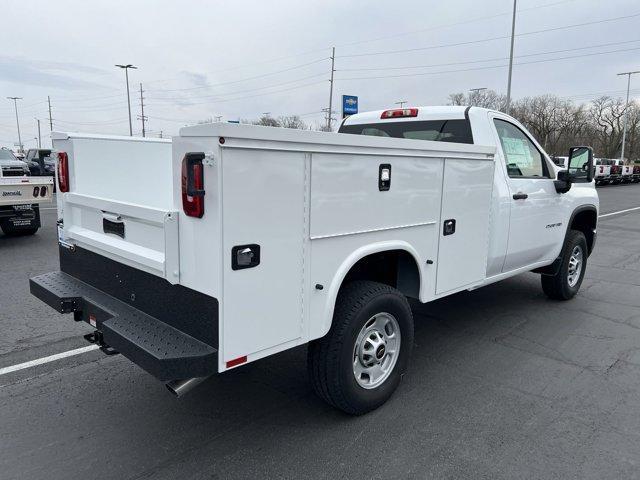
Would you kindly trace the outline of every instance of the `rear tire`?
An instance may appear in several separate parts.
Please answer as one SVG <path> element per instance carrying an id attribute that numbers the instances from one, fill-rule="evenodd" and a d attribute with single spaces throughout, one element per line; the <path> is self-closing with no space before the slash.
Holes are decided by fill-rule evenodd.
<path id="1" fill-rule="evenodd" d="M 587 265 L 587 258 L 588 254 L 586 238 L 582 232 L 575 230 L 571 230 L 568 235 L 561 254 L 562 262 L 560 267 L 555 275 L 541 275 L 541 282 L 544 293 L 550 298 L 556 300 L 568 300 L 574 297 L 579 290 L 584 277 Z"/>
<path id="2" fill-rule="evenodd" d="M 411 309 L 405 296 L 397 290 L 387 285 L 369 281 L 355 281 L 343 286 L 338 295 L 331 328 L 326 336 L 310 343 L 308 350 L 308 369 L 311 382 L 316 393 L 329 404 L 351 415 L 360 415 L 376 409 L 388 400 L 396 389 L 407 366 L 413 346 L 413 321 Z"/>

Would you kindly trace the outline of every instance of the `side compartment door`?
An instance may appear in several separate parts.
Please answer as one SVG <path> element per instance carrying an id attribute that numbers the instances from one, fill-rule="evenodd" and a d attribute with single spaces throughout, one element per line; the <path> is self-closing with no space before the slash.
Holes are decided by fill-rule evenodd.
<path id="1" fill-rule="evenodd" d="M 509 189 L 511 205 L 509 238 L 505 260 L 502 271 L 506 272 L 547 260 L 552 260 L 557 254 L 557 247 L 561 244 L 566 227 L 563 213 L 565 209 L 562 195 L 556 192 L 554 184 L 554 171 L 547 161 L 541 149 L 529 135 L 509 118 L 491 114 L 490 119 L 495 127 L 498 148 L 496 158 L 502 165 L 506 172 L 506 179 Z"/>
<path id="2" fill-rule="evenodd" d="M 436 290 L 437 295 L 472 285 L 483 280 L 486 276 L 489 232 L 489 221 L 494 173 L 494 162 L 489 160 L 444 159 L 443 192 L 440 222 Z"/>
<path id="3" fill-rule="evenodd" d="M 222 297 L 223 325 L 221 333 L 223 362 L 246 356 L 251 360 L 290 347 L 290 343 L 301 338 L 303 329 L 304 259 L 307 234 L 305 230 L 307 210 L 306 199 L 307 171 L 309 160 L 304 152 L 274 151 L 224 148 L 222 158 L 222 183 L 223 239 L 222 264 L 224 279 Z"/>

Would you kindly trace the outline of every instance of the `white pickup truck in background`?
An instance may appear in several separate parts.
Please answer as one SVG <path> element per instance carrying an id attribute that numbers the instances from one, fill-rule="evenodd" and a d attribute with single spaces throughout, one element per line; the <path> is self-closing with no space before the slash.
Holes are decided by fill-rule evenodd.
<path id="1" fill-rule="evenodd" d="M 96 328 L 89 338 L 108 351 L 119 351 L 180 394 L 212 375 L 308 342 L 308 369 L 314 389 L 325 401 L 353 415 L 377 408 L 391 396 L 410 362 L 413 342 L 413 319 L 407 296 L 427 302 L 465 290 L 473 289 L 532 270 L 541 274 L 543 291 L 552 299 L 569 300 L 579 290 L 595 242 L 599 200 L 594 185 L 592 150 L 579 146 L 569 152 L 568 169 L 558 169 L 526 129 L 507 114 L 473 107 L 419 107 L 363 113 L 346 118 L 337 134 L 244 125 L 213 124 L 184 127 L 171 143 L 55 132 L 52 136 L 59 163 L 60 270 L 31 278 L 31 292 L 52 307 Z"/>
<path id="2" fill-rule="evenodd" d="M 34 235 L 41 226 L 39 207 L 41 203 L 51 202 L 53 189 L 53 177 L 30 177 L 27 164 L 18 160 L 9 150 L 0 149 L 0 228 L 5 235 Z"/>
<path id="3" fill-rule="evenodd" d="M 596 185 L 605 185 L 610 182 L 611 168 L 611 163 L 612 163 L 609 159 L 597 158 L 595 160 L 595 172 L 594 179 Z"/>

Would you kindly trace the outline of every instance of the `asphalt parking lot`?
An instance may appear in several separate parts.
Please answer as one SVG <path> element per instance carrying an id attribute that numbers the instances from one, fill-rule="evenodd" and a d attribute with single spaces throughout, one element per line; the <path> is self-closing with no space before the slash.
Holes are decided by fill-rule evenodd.
<path id="1" fill-rule="evenodd" d="M 327 406 L 312 393 L 306 374 L 306 348 L 297 348 L 213 378 L 182 399 L 173 398 L 163 385 L 121 356 L 108 356 L 93 351 L 0 376 L 0 479 L 71 479 L 354 478 L 557 478 L 602 479 L 640 478 L 640 209 L 607 215 L 640 206 L 640 184 L 599 187 L 601 206 L 597 245 L 589 263 L 582 289 L 575 299 L 560 304 L 543 296 L 538 275 L 526 274 L 475 291 L 461 293 L 415 309 L 416 329 L 413 364 L 394 397 L 377 411 L 359 418 L 349 417 Z M 0 368 L 85 346 L 82 335 L 91 329 L 56 313 L 28 293 L 28 277 L 58 268 L 54 208 L 43 210 L 43 229 L 31 238 L 0 238 Z"/>

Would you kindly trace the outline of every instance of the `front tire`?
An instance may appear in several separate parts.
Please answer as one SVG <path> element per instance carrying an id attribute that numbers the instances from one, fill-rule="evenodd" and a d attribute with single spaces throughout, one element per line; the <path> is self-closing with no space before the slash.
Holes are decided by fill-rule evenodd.
<path id="1" fill-rule="evenodd" d="M 561 254 L 562 258 L 562 262 L 558 272 L 554 275 L 542 275 L 541 280 L 542 288 L 545 294 L 550 298 L 556 300 L 568 300 L 574 297 L 579 290 L 586 270 L 588 253 L 586 239 L 583 233 L 575 230 L 571 230 L 567 238 Z"/>
<path id="2" fill-rule="evenodd" d="M 406 368 L 413 347 L 413 317 L 408 301 L 402 293 L 387 285 L 369 281 L 354 281 L 344 286 L 338 294 L 331 328 L 326 336 L 310 343 L 308 351 L 308 367 L 310 379 L 315 392 L 329 404 L 349 414 L 360 415 L 376 409 L 388 400 L 396 389 Z"/>

